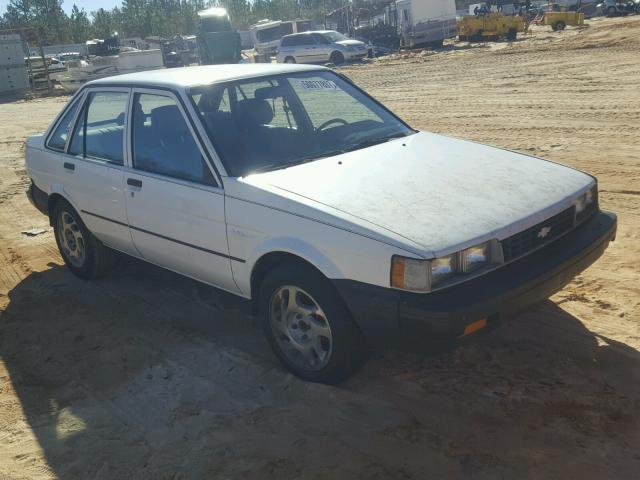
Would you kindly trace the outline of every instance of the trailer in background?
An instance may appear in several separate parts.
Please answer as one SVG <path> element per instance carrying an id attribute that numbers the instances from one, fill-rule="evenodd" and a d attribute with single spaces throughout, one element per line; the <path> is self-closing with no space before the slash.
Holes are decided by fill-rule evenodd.
<path id="1" fill-rule="evenodd" d="M 452 38 L 457 35 L 456 10 L 455 0 L 396 0 L 397 19 L 401 42 L 401 46 L 411 48 L 421 46 L 429 46 L 440 47 L 445 39 Z"/>
<path id="2" fill-rule="evenodd" d="M 250 30 L 254 47 L 258 56 L 266 57 L 270 57 L 276 53 L 282 37 L 294 33 L 299 33 L 312 30 L 312 26 L 311 21 L 298 19 L 290 21 L 271 20 L 265 19 L 251 26 Z"/>

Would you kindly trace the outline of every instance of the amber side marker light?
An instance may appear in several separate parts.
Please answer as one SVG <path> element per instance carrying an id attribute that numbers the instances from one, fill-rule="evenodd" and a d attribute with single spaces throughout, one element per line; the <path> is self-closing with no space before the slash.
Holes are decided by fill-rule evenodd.
<path id="1" fill-rule="evenodd" d="M 467 325 L 464 330 L 463 334 L 461 335 L 462 337 L 473 333 L 478 331 L 487 326 L 487 322 L 486 317 L 482 319 L 478 320 Z"/>

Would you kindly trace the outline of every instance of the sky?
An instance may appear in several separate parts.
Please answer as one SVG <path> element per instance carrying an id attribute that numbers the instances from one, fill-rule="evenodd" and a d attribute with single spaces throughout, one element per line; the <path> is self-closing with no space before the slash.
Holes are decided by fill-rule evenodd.
<path id="1" fill-rule="evenodd" d="M 62 7 L 68 15 L 71 11 L 74 2 L 79 8 L 84 8 L 88 14 L 92 11 L 98 10 L 100 8 L 110 9 L 121 4 L 121 0 L 64 0 Z M 6 8 L 10 1 L 11 0 L 0 0 L 0 15 L 4 14 Z"/>

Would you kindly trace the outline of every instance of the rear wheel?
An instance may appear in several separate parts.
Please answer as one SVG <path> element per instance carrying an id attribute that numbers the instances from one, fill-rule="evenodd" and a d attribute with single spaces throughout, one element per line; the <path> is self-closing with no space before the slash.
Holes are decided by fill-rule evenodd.
<path id="1" fill-rule="evenodd" d="M 517 29 L 513 28 L 512 28 L 508 30 L 506 37 L 508 41 L 515 41 L 517 37 Z"/>
<path id="2" fill-rule="evenodd" d="M 345 59 L 344 60 L 344 56 L 341 52 L 333 51 L 330 56 L 329 61 L 335 65 L 338 65 L 343 63 Z"/>
<path id="3" fill-rule="evenodd" d="M 291 56 L 289 56 L 285 58 L 284 63 L 293 64 L 297 63 L 296 62 L 295 58 Z"/>
<path id="4" fill-rule="evenodd" d="M 52 212 L 55 238 L 62 257 L 68 268 L 77 276 L 88 279 L 101 277 L 108 273 L 113 260 L 113 252 L 105 246 L 89 232 L 74 208 L 66 200 L 59 200 L 55 205 Z"/>
<path id="5" fill-rule="evenodd" d="M 560 31 L 564 30 L 566 27 L 566 23 L 563 21 L 559 21 L 555 23 L 555 30 Z"/>
<path id="6" fill-rule="evenodd" d="M 265 334 L 276 355 L 284 365 L 296 375 L 306 380 L 325 383 L 335 383 L 345 379 L 359 364 L 364 354 L 364 343 L 360 333 L 344 304 L 327 279 L 312 268 L 300 265 L 288 264 L 277 267 L 267 275 L 262 283 L 259 294 L 259 310 Z"/>
<path id="7" fill-rule="evenodd" d="M 611 17 L 615 16 L 617 12 L 615 7 L 609 7 L 607 10 L 607 17 Z"/>

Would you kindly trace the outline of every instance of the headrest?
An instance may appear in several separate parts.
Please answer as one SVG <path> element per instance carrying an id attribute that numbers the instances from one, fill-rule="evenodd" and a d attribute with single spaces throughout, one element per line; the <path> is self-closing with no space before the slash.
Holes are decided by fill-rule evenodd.
<path id="1" fill-rule="evenodd" d="M 284 96 L 284 88 L 281 86 L 272 86 L 270 87 L 265 87 L 259 88 L 255 90 L 255 98 L 260 99 L 270 99 L 282 97 Z"/>
<path id="2" fill-rule="evenodd" d="M 273 111 L 268 101 L 257 98 L 252 99 L 247 99 L 239 101 L 238 104 L 242 119 L 245 124 L 248 123 L 252 125 L 262 125 L 270 123 L 273 118 Z"/>
<path id="3" fill-rule="evenodd" d="M 188 130 L 184 119 L 177 105 L 167 105 L 165 106 L 157 107 L 151 110 L 151 123 L 154 129 L 162 136 L 161 140 L 178 136 L 188 133 Z"/>

